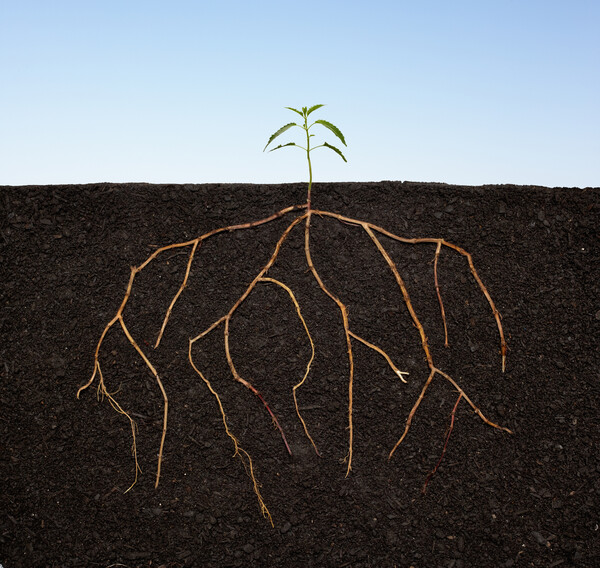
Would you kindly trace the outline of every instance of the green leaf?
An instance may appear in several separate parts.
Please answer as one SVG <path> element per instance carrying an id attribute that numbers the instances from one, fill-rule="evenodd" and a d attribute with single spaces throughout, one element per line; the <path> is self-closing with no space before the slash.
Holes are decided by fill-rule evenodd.
<path id="1" fill-rule="evenodd" d="M 322 104 L 318 104 L 311 107 L 307 110 L 306 116 L 310 115 L 312 112 L 324 106 L 326 106 Z"/>
<path id="2" fill-rule="evenodd" d="M 317 120 L 314 122 L 324 126 L 334 133 L 341 141 L 346 147 L 346 143 L 343 135 L 339 129 L 334 125 L 324 120 Z"/>
<path id="3" fill-rule="evenodd" d="M 287 124 L 281 128 L 270 137 L 268 142 L 263 150 L 263 152 L 264 152 L 274 139 L 289 129 L 294 126 L 299 126 L 295 123 L 289 123 Z"/>
<path id="4" fill-rule="evenodd" d="M 334 151 L 335 152 L 347 163 L 347 160 L 340 150 L 334 146 L 331 145 L 324 141 L 323 146 L 328 148 Z"/>
<path id="5" fill-rule="evenodd" d="M 293 111 L 300 115 L 300 116 L 304 118 L 304 116 L 302 112 L 294 108 L 290 107 L 285 107 L 285 108 Z"/>
<path id="6" fill-rule="evenodd" d="M 288 143 L 283 145 L 280 145 L 276 147 L 271 149 L 270 152 L 274 151 L 281 148 L 289 146 L 295 146 L 297 145 L 293 142 Z"/>

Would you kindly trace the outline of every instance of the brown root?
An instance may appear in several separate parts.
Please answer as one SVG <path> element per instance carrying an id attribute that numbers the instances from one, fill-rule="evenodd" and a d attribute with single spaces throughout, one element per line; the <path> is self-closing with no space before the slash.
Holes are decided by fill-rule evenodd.
<path id="1" fill-rule="evenodd" d="M 291 451 L 282 428 L 274 413 L 261 394 L 247 378 L 243 378 L 237 370 L 231 355 L 229 330 L 231 321 L 236 311 L 259 283 L 271 283 L 287 292 L 306 334 L 312 351 L 302 379 L 291 389 L 297 415 L 308 439 L 319 456 L 318 449 L 301 414 L 297 398 L 297 390 L 306 383 L 315 355 L 315 345 L 294 292 L 283 282 L 266 275 L 277 259 L 283 244 L 293 229 L 304 220 L 304 252 L 308 269 L 321 289 L 336 305 L 340 312 L 348 356 L 348 447 L 346 477 L 352 469 L 354 431 L 353 424 L 353 402 L 354 356 L 352 340 L 358 341 L 381 355 L 395 374 L 405 383 L 406 372 L 400 371 L 384 350 L 351 331 L 347 306 L 324 283 L 312 260 L 310 245 L 310 224 L 312 214 L 336 219 L 341 222 L 362 228 L 375 246 L 393 274 L 413 323 L 419 334 L 422 349 L 429 368 L 429 374 L 407 417 L 403 433 L 388 455 L 390 459 L 408 433 L 414 417 L 434 378 L 439 375 L 453 385 L 459 396 L 451 416 L 451 423 L 442 454 L 443 458 L 453 425 L 457 406 L 463 397 L 484 423 L 508 433 L 512 431 L 488 419 L 454 379 L 435 365 L 428 344 L 428 338 L 413 305 L 406 285 L 395 263 L 377 235 L 382 235 L 405 244 L 436 244 L 433 262 L 434 282 L 444 329 L 444 345 L 448 347 L 448 334 L 445 311 L 438 279 L 438 262 L 443 248 L 449 248 L 466 258 L 472 275 L 490 305 L 499 333 L 503 373 L 505 369 L 507 348 L 499 312 L 476 270 L 471 255 L 461 248 L 442 239 L 400 237 L 374 224 L 325 211 L 311 210 L 308 203 L 287 208 L 258 221 L 215 229 L 189 241 L 168 245 L 157 249 L 140 266 L 132 267 L 126 291 L 117 313 L 104 328 L 95 350 L 93 375 L 77 392 L 77 397 L 98 379 L 98 396 L 107 399 L 116 412 L 123 415 L 130 423 L 133 438 L 132 449 L 135 466 L 135 478 L 128 490 L 137 482 L 139 471 L 136 444 L 137 426 L 131 415 L 119 403 L 106 387 L 99 360 L 101 347 L 108 332 L 118 323 L 125 336 L 154 377 L 163 398 L 163 412 L 162 431 L 155 482 L 155 487 L 159 485 L 167 428 L 169 401 L 162 381 L 156 369 L 126 326 L 123 313 L 131 294 L 136 275 L 163 252 L 177 248 L 190 247 L 184 278 L 165 313 L 154 347 L 159 346 L 174 307 L 187 286 L 196 252 L 205 240 L 216 234 L 257 227 L 297 210 L 305 210 L 288 224 L 276 244 L 270 258 L 227 312 L 200 333 L 189 340 L 188 357 L 190 364 L 216 399 L 226 434 L 232 440 L 235 450 L 234 455 L 240 458 L 251 480 L 262 514 L 273 524 L 271 516 L 261 494 L 252 459 L 231 431 L 220 397 L 193 360 L 192 349 L 194 344 L 223 324 L 223 342 L 226 359 L 233 378 L 252 392 L 260 399 L 279 431 L 289 453 Z M 427 479 L 424 489 L 439 465 L 439 463 Z"/>

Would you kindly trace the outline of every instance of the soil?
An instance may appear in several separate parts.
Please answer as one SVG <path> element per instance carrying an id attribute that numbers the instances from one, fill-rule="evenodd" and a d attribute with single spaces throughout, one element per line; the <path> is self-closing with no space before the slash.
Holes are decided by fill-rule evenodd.
<path id="1" fill-rule="evenodd" d="M 217 401 L 187 361 L 188 342 L 228 310 L 268 260 L 278 239 L 296 212 L 256 228 L 227 232 L 208 238 L 197 251 L 187 286 L 174 308 L 159 349 L 152 349 L 165 312 L 184 278 L 189 248 L 167 250 L 138 274 L 124 315 L 129 329 L 157 369 L 169 396 L 169 420 L 160 485 L 154 488 L 164 400 L 153 376 L 117 325 L 108 334 L 99 353 L 107 388 L 137 422 L 138 483 L 126 493 L 134 478 L 130 422 L 96 397 L 96 383 L 76 397 L 77 389 L 89 380 L 100 335 L 123 301 L 132 265 L 140 265 L 157 247 L 188 240 L 219 227 L 258 220 L 305 200 L 305 185 L 190 185 L 102 184 L 76 186 L 0 187 L 0 407 L 0 563 L 5 567 L 207 567 L 515 567 L 600 566 L 599 356 L 600 318 L 599 261 L 600 189 L 499 186 L 469 187 L 417 182 L 315 184 L 313 207 L 372 222 L 403 237 L 441 237 L 468 250 L 500 313 L 509 348 L 506 372 L 502 374 L 498 332 L 491 308 L 471 275 L 466 258 L 445 247 L 437 264 L 451 347 L 447 349 L 433 277 L 434 244 L 405 244 L 381 237 L 400 270 L 427 335 L 435 364 L 455 379 L 489 419 L 514 431 L 512 435 L 485 424 L 464 401 L 459 404 L 446 454 L 423 496 L 422 485 L 440 458 L 457 392 L 442 376 L 436 376 L 401 446 L 387 459 L 429 374 L 420 341 L 393 275 L 363 229 L 333 219 L 313 217 L 311 235 L 312 258 L 325 284 L 348 305 L 351 330 L 387 351 L 409 382 L 402 383 L 379 354 L 354 340 L 354 454 L 350 476 L 343 461 L 348 451 L 348 359 L 340 311 L 307 271 L 301 226 L 292 231 L 269 275 L 286 283 L 296 294 L 317 350 L 309 378 L 298 391 L 299 406 L 322 457 L 316 456 L 295 413 L 291 389 L 301 379 L 311 353 L 306 334 L 284 289 L 261 282 L 231 319 L 231 354 L 240 374 L 258 387 L 279 419 L 294 454 L 290 456 L 259 399 L 232 378 L 224 355 L 222 326 L 195 344 L 194 360 L 220 395 L 231 429 L 251 458 L 275 528 L 261 514 L 251 481 L 225 432 Z"/>

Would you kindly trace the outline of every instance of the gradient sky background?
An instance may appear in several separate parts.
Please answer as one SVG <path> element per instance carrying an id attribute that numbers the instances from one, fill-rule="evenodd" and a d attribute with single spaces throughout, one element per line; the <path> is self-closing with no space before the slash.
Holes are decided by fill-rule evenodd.
<path id="1" fill-rule="evenodd" d="M 143 181 L 183 183 L 231 182 L 278 183 L 307 180 L 306 158 L 294 147 L 268 154 L 261 151 L 272 133 L 296 116 L 282 107 L 327 104 L 312 116 L 335 123 L 346 136 L 348 165 L 326 148 L 312 153 L 315 181 L 369 181 L 392 180 L 429 181 L 468 185 L 511 183 L 551 186 L 600 186 L 600 0 L 361 0 L 288 2 L 284 0 L 162 0 L 0 0 L 0 185 Z M 315 141 L 337 142 L 332 134 L 318 126 Z M 301 142 L 301 130 L 293 129 L 279 140 Z"/>

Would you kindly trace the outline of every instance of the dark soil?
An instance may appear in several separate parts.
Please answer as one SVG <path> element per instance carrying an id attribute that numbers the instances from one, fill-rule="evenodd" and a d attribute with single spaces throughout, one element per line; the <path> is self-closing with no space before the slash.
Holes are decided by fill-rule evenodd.
<path id="1" fill-rule="evenodd" d="M 348 361 L 340 311 L 307 273 L 301 226 L 294 230 L 269 274 L 287 283 L 296 293 L 318 350 L 311 374 L 297 396 L 322 457 L 315 456 L 294 411 L 291 389 L 302 377 L 310 352 L 304 331 L 284 290 L 261 283 L 239 310 L 231 323 L 232 355 L 241 374 L 259 388 L 279 418 L 295 455 L 290 457 L 259 399 L 231 378 L 224 355 L 222 328 L 197 343 L 194 358 L 221 396 L 232 430 L 252 457 L 275 528 L 262 517 L 250 480 L 225 433 L 216 400 L 187 362 L 188 341 L 228 310 L 268 259 L 279 236 L 295 214 L 259 227 L 213 236 L 198 250 L 187 288 L 176 305 L 159 349 L 151 349 L 170 301 L 182 282 L 188 257 L 185 248 L 164 252 L 138 276 L 125 315 L 127 324 L 156 367 L 168 391 L 170 410 L 161 483 L 153 488 L 162 422 L 162 398 L 153 376 L 116 326 L 102 345 L 101 360 L 108 389 L 138 423 L 138 456 L 143 474 L 129 493 L 134 473 L 129 422 L 96 396 L 96 384 L 76 399 L 76 390 L 90 378 L 99 335 L 121 305 L 132 265 L 139 265 L 159 246 L 187 240 L 219 227 L 257 220 L 305 199 L 305 186 L 100 184 L 79 186 L 0 187 L 0 405 L 0 563 L 6 568 L 26 566 L 147 567 L 453 567 L 600 566 L 599 275 L 600 190 L 509 186 L 466 187 L 435 184 L 384 182 L 315 185 L 314 207 L 372 222 L 405 237 L 442 237 L 468 250 L 502 317 L 509 347 L 506 373 L 501 372 L 498 334 L 491 310 L 470 274 L 465 258 L 445 248 L 439 262 L 439 277 L 448 320 L 450 348 L 446 350 L 433 276 L 434 245 L 383 241 L 400 269 L 427 334 L 436 364 L 455 379 L 490 419 L 515 431 L 513 436 L 484 424 L 464 401 L 460 403 L 446 455 L 423 496 L 420 488 L 440 457 L 457 392 L 439 375 L 432 384 L 408 435 L 390 462 L 387 458 L 429 373 L 420 342 L 391 272 L 363 230 L 332 219 L 313 218 L 312 257 L 325 283 L 349 306 L 350 325 L 355 332 L 386 350 L 401 370 L 410 372 L 407 385 L 400 382 L 379 354 L 354 341 L 354 469 L 346 479 L 343 459 L 347 452 Z"/>

